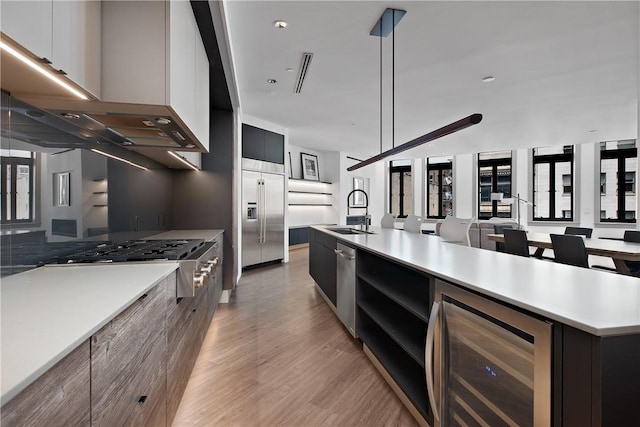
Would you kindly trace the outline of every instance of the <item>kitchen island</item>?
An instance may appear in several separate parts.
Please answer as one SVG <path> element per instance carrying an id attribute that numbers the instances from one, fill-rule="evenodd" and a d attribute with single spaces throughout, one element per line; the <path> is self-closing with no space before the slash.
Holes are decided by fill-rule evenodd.
<path id="1" fill-rule="evenodd" d="M 310 240 L 310 271 L 329 304 L 335 304 L 335 280 L 331 283 L 331 253 L 338 241 L 356 249 L 356 328 L 367 354 L 419 421 L 432 426 L 434 421 L 425 380 L 425 340 L 437 282 L 443 282 L 530 317 L 552 325 L 549 402 L 550 401 L 552 425 L 637 425 L 640 421 L 633 397 L 640 395 L 640 368 L 635 361 L 640 360 L 640 283 L 637 279 L 594 270 L 584 269 L 442 242 L 438 236 L 417 235 L 396 230 L 374 228 L 372 233 L 345 234 L 344 230 L 331 231 L 331 227 L 313 227 Z"/>

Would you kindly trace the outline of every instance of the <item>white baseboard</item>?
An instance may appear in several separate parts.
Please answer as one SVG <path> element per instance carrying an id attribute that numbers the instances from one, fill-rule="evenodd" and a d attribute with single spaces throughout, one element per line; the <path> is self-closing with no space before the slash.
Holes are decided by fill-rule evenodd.
<path id="1" fill-rule="evenodd" d="M 219 303 L 223 303 L 224 304 L 229 303 L 229 301 L 232 290 L 223 290 L 221 296 Z"/>

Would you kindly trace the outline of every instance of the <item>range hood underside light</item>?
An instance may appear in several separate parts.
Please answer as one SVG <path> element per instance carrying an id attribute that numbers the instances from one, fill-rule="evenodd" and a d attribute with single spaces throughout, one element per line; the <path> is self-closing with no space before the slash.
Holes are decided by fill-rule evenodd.
<path id="1" fill-rule="evenodd" d="M 91 151 L 104 156 L 107 157 L 126 163 L 130 165 L 146 171 L 149 169 L 142 166 L 125 159 L 119 157 L 96 149 L 91 149 Z"/>
<path id="2" fill-rule="evenodd" d="M 482 114 L 476 113 L 452 123 L 400 145 L 379 154 L 359 163 L 347 168 L 347 171 L 352 171 L 376 162 L 385 158 L 416 147 L 423 144 L 464 129 L 468 127 L 472 126 L 481 122 L 483 117 Z"/>
<path id="3" fill-rule="evenodd" d="M 3 89 L 10 92 L 14 95 L 34 93 L 45 94 L 49 96 L 66 96 L 73 95 L 74 99 L 89 100 L 96 98 L 64 76 L 64 72 L 53 68 L 48 60 L 36 56 L 24 48 L 4 33 L 0 33 L 0 47 L 2 66 L 1 80 Z"/>
<path id="4" fill-rule="evenodd" d="M 168 154 L 175 158 L 184 164 L 188 166 L 194 170 L 199 171 L 200 169 L 190 162 L 187 159 L 180 155 L 174 152 L 168 150 Z"/>

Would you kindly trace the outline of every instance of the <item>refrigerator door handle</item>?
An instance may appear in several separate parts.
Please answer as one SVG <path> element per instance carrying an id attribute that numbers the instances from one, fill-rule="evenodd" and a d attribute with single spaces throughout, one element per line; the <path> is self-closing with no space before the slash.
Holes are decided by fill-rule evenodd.
<path id="1" fill-rule="evenodd" d="M 425 349 L 425 361 L 426 379 L 429 402 L 436 421 L 440 421 L 440 416 L 435 399 L 434 390 L 433 354 L 434 348 L 435 326 L 441 306 L 439 302 L 435 301 L 432 306 L 428 325 Z"/>
<path id="2" fill-rule="evenodd" d="M 265 208 L 264 203 L 265 205 L 264 192 L 264 180 L 260 179 L 258 189 L 259 187 L 260 201 L 260 208 L 259 229 L 260 243 L 264 243 L 264 233 L 265 235 L 264 227 L 264 223 L 263 219 L 265 215 Z"/>
<path id="3" fill-rule="evenodd" d="M 267 218 L 266 211 L 267 211 L 266 206 L 267 195 L 266 194 L 266 187 L 264 179 L 263 182 L 262 186 L 263 198 L 263 209 L 262 226 L 263 234 L 262 243 L 266 243 L 266 216 Z"/>
<path id="4" fill-rule="evenodd" d="M 261 217 L 262 213 L 261 189 L 260 184 L 260 179 L 258 179 L 257 182 L 257 219 L 256 223 L 258 230 L 258 243 L 261 243 L 262 239 Z"/>

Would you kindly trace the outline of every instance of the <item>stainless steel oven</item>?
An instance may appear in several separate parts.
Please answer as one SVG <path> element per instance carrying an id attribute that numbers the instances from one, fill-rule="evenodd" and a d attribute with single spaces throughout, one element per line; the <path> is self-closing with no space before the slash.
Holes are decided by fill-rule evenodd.
<path id="1" fill-rule="evenodd" d="M 437 279 L 435 299 L 428 326 L 425 363 L 429 398 L 434 415 L 434 426 L 495 425 L 544 426 L 551 425 L 551 323 L 530 316 Z"/>

